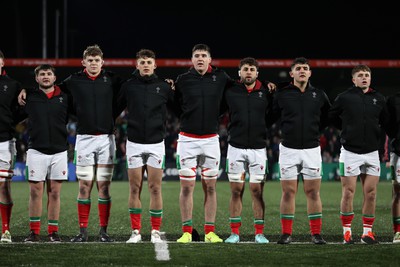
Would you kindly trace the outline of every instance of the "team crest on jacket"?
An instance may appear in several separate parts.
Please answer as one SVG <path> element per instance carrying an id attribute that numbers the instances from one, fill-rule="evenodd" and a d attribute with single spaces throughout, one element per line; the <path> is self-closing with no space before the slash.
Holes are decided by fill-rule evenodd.
<path id="1" fill-rule="evenodd" d="M 317 95 L 316 92 L 313 92 L 312 94 L 313 98 L 316 98 Z"/>
<path id="2" fill-rule="evenodd" d="M 156 90 L 157 94 L 159 94 L 161 89 L 159 88 L 161 87 L 157 87 Z"/>
<path id="3" fill-rule="evenodd" d="M 262 92 L 257 93 L 259 94 L 259 98 L 262 98 L 263 94 Z"/>
<path id="4" fill-rule="evenodd" d="M 59 102 L 62 103 L 63 103 L 63 97 L 59 97 Z"/>
<path id="5" fill-rule="evenodd" d="M 3 86 L 3 91 L 6 92 L 8 88 L 8 86 L 6 85 Z"/>
<path id="6" fill-rule="evenodd" d="M 217 75 L 212 75 L 212 79 L 215 83 L 217 77 L 215 76 Z"/>
<path id="7" fill-rule="evenodd" d="M 103 76 L 103 81 L 106 83 L 108 80 L 109 79 L 105 76 Z"/>
<path id="8" fill-rule="evenodd" d="M 373 105 L 377 105 L 376 104 L 378 100 L 375 98 L 371 101 L 373 101 Z"/>

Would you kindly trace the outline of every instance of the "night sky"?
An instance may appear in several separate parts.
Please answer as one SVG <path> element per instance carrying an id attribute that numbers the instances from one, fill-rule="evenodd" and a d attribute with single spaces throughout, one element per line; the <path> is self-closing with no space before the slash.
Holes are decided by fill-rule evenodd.
<path id="1" fill-rule="evenodd" d="M 400 59 L 400 21 L 397 9 L 392 6 L 377 2 L 372 5 L 358 1 L 354 5 L 347 1 L 319 1 L 320 4 L 312 5 L 302 1 L 293 5 L 290 1 L 239 1 L 237 5 L 223 3 L 219 1 L 185 1 L 184 5 L 179 5 L 172 1 L 164 1 L 164 4 L 157 4 L 153 1 L 112 0 L 104 1 L 67 0 L 67 16 L 64 16 L 63 0 L 47 0 L 47 35 L 47 58 L 55 58 L 55 42 L 55 20 L 56 9 L 60 10 L 59 44 L 58 53 L 60 58 L 66 57 L 79 58 L 87 45 L 100 44 L 106 58 L 132 58 L 139 49 L 144 48 L 154 49 L 158 58 L 190 58 L 193 45 L 197 43 L 207 43 L 211 48 L 213 58 L 240 58 L 248 56 L 259 58 L 284 59 L 302 56 L 317 59 Z M 2 33 L 0 37 L 0 48 L 8 58 L 42 58 L 42 0 L 14 0 L 1 2 Z"/>

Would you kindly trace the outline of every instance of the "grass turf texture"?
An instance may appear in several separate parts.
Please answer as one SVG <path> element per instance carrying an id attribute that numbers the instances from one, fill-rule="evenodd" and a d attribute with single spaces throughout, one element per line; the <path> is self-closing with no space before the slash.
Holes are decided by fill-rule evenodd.
<path id="1" fill-rule="evenodd" d="M 400 258 L 398 254 L 400 246 L 392 244 L 391 189 L 391 182 L 381 182 L 378 187 L 376 217 L 373 230 L 381 244 L 372 246 L 361 245 L 359 241 L 362 230 L 361 212 L 362 198 L 360 183 L 358 185 L 354 202 L 353 238 L 357 243 L 352 246 L 342 245 L 342 230 L 339 214 L 341 187 L 340 182 L 323 182 L 321 189 L 321 195 L 323 206 L 323 220 L 322 235 L 329 244 L 324 246 L 310 244 L 310 239 L 305 197 L 300 181 L 296 202 L 296 211 L 293 229 L 293 243 L 285 246 L 275 244 L 280 234 L 279 205 L 281 193 L 280 182 L 266 182 L 264 196 L 266 205 L 265 224 L 265 233 L 270 242 L 266 245 L 255 244 L 250 195 L 246 186 L 243 202 L 241 237 L 241 244 L 207 244 L 200 242 L 194 242 L 190 244 L 179 244 L 174 242 L 181 234 L 181 228 L 179 204 L 179 182 L 170 181 L 163 183 L 164 214 L 161 231 L 166 232 L 170 257 L 169 261 L 157 261 L 154 244 L 150 243 L 150 221 L 148 212 L 149 196 L 146 182 L 143 186 L 142 199 L 142 238 L 144 242 L 140 244 L 124 244 L 131 234 L 128 210 L 128 182 L 113 182 L 111 187 L 112 203 L 111 214 L 108 232 L 117 242 L 105 244 L 98 242 L 97 189 L 93 188 L 91 214 L 89 224 L 89 242 L 84 244 L 69 243 L 70 239 L 79 232 L 77 220 L 76 199 L 79 184 L 75 182 L 64 182 L 62 190 L 59 232 L 64 242 L 59 244 L 47 243 L 46 197 L 43 198 L 43 209 L 41 237 L 43 241 L 37 244 L 25 244 L 21 242 L 29 234 L 29 215 L 28 211 L 29 185 L 25 182 L 12 182 L 12 190 L 14 205 L 11 221 L 12 244 L 0 244 L 0 266 L 20 266 L 24 265 L 37 266 L 110 266 L 152 266 L 156 265 L 177 266 L 272 266 L 293 264 L 297 266 L 336 266 L 341 264 L 363 266 L 400 266 Z M 230 233 L 229 220 L 229 209 L 230 189 L 228 181 L 221 181 L 217 183 L 218 203 L 216 231 L 224 240 Z M 204 219 L 203 206 L 203 195 L 200 182 L 195 187 L 193 221 L 194 227 L 200 234 L 202 241 L 204 237 L 203 226 Z"/>

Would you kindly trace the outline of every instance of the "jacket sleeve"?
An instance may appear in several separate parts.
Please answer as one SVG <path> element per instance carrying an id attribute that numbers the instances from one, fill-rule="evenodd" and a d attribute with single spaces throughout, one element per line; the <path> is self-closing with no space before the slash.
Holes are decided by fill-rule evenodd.
<path id="1" fill-rule="evenodd" d="M 339 130 L 343 129 L 342 128 L 342 122 L 341 118 L 342 108 L 340 98 L 340 96 L 337 96 L 328 112 L 328 120 L 330 125 L 332 125 Z"/>
<path id="2" fill-rule="evenodd" d="M 175 106 L 174 96 L 175 94 L 175 89 L 172 89 L 171 85 L 168 83 L 167 83 L 170 88 L 169 92 L 168 93 L 168 97 L 166 105 L 168 110 L 172 112 L 174 112 Z"/>
<path id="3" fill-rule="evenodd" d="M 113 115 L 114 121 L 116 120 L 121 113 L 125 108 L 118 105 L 118 100 L 119 94 L 121 90 L 121 85 L 122 87 L 123 82 L 122 78 L 118 75 L 115 75 L 115 74 L 111 72 L 110 75 L 112 79 L 113 100 Z"/>
<path id="4" fill-rule="evenodd" d="M 274 97 L 274 92 L 271 92 L 267 91 L 267 97 L 268 105 L 266 110 L 265 119 L 266 126 L 269 128 L 276 122 L 278 116 L 274 117 L 273 106 Z M 276 113 L 275 115 L 277 115 Z"/>
<path id="5" fill-rule="evenodd" d="M 329 99 L 325 92 L 323 92 L 323 104 L 321 108 L 320 128 L 320 130 L 322 130 L 326 128 L 330 123 L 329 122 L 328 114 L 331 107 L 331 104 Z"/>
<path id="6" fill-rule="evenodd" d="M 270 113 L 268 116 L 268 121 L 267 127 L 269 127 L 271 126 L 279 120 L 281 116 L 281 108 L 279 105 L 279 91 L 276 91 L 271 95 L 272 99 L 272 106 L 269 111 Z"/>
<path id="7" fill-rule="evenodd" d="M 126 94 L 127 88 L 127 83 L 125 82 L 121 84 L 118 84 L 118 91 L 116 88 L 114 91 L 114 98 L 115 96 L 114 105 L 114 120 L 116 120 L 120 114 L 124 111 L 127 106 L 127 92 Z"/>
<path id="8" fill-rule="evenodd" d="M 383 127 L 387 135 L 391 138 L 395 138 L 396 134 L 398 130 L 398 126 L 397 122 L 398 120 L 394 103 L 394 98 L 392 97 L 388 97 L 386 101 L 386 107 L 387 117 L 384 124 L 383 123 Z"/>
<path id="9" fill-rule="evenodd" d="M 178 75 L 178 77 L 174 83 L 175 84 L 174 99 L 173 103 L 174 103 L 172 111 L 179 119 L 182 113 L 182 95 L 180 85 L 180 78 Z"/>
<path id="10" fill-rule="evenodd" d="M 65 79 L 60 83 L 57 85 L 60 87 L 61 91 L 62 91 L 67 94 L 68 94 L 68 98 L 71 93 L 68 87 L 68 83 L 69 83 L 72 77 L 72 75 L 71 75 Z"/>

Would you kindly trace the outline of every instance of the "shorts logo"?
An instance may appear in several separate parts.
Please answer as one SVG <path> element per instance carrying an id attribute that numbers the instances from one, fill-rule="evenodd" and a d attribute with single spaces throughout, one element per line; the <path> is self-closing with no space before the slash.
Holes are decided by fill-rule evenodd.
<path id="1" fill-rule="evenodd" d="M 262 166 L 261 164 L 260 169 L 263 170 L 264 168 L 263 164 Z"/>
<path id="2" fill-rule="evenodd" d="M 62 174 L 65 176 L 66 172 L 65 170 L 61 172 L 63 173 Z"/>
<path id="3" fill-rule="evenodd" d="M 34 169 L 33 171 L 32 169 L 30 172 L 30 177 L 33 177 L 35 173 Z"/>

